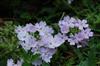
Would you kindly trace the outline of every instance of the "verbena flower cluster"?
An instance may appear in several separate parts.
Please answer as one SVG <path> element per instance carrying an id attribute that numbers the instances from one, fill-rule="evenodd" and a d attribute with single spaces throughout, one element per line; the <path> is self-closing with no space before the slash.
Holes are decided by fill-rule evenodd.
<path id="1" fill-rule="evenodd" d="M 19 25 L 16 29 L 17 36 L 20 41 L 20 44 L 25 50 L 27 53 L 30 49 L 33 53 L 34 54 L 40 54 L 40 58 L 46 62 L 50 62 L 50 60 L 52 57 L 52 56 L 56 51 L 56 47 L 58 47 L 66 40 L 64 40 L 62 35 L 59 33 L 58 34 L 54 36 L 52 35 L 54 32 L 54 31 L 51 27 L 46 25 L 46 22 L 40 21 L 42 22 L 37 23 L 34 25 L 33 26 L 30 22 L 30 24 L 26 24 L 26 26 L 24 27 L 20 26 Z"/>
<path id="2" fill-rule="evenodd" d="M 68 41 L 70 44 L 71 45 L 77 45 L 77 47 L 81 47 L 81 44 L 78 44 L 83 40 L 88 39 L 90 39 L 88 38 L 93 36 L 93 32 L 91 32 L 91 28 L 90 30 L 88 23 L 87 25 L 87 20 L 81 20 L 77 18 L 66 16 L 61 20 L 60 20 L 58 24 L 60 29 L 60 32 L 56 34 L 54 34 L 54 32 L 53 28 L 47 25 L 45 21 L 41 21 L 35 24 L 34 25 L 30 23 L 28 24 L 25 25 L 27 26 L 17 26 L 16 30 L 15 31 L 17 34 L 18 39 L 20 40 L 19 43 L 26 52 L 30 51 L 34 54 L 40 54 L 40 58 L 44 61 L 46 62 L 50 62 L 50 60 L 55 53 L 57 49 L 57 47 L 58 47 L 64 43 L 64 42 Z"/>
<path id="3" fill-rule="evenodd" d="M 61 32 L 61 33 L 67 36 L 67 41 L 71 44 L 69 45 L 73 45 L 77 44 L 77 47 L 81 47 L 83 45 L 80 45 L 81 41 L 85 40 L 86 39 L 90 39 L 88 38 L 93 36 L 93 32 L 91 32 L 91 28 L 90 30 L 88 23 L 87 25 L 87 20 L 83 19 L 84 20 L 81 20 L 77 18 L 66 16 L 61 20 L 60 19 L 59 24 Z M 73 33 L 74 31 L 74 35 Z"/>

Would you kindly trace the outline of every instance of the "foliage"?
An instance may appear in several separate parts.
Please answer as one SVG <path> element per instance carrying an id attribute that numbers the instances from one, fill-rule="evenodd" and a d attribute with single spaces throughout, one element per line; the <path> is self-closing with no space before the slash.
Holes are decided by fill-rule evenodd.
<path id="1" fill-rule="evenodd" d="M 20 59 L 21 56 L 22 58 L 26 60 L 23 66 L 32 66 L 28 63 L 30 63 L 39 57 L 37 56 L 30 56 L 30 54 L 26 55 L 28 54 L 22 49 L 18 49 L 18 47 L 21 47 L 18 44 L 18 40 L 15 33 L 14 34 L 14 29 L 17 24 L 24 24 L 30 22 L 35 23 L 37 21 L 43 20 L 47 21 L 47 24 L 52 25 L 54 29 L 58 31 L 57 26 L 56 27 L 54 23 L 57 23 L 60 18 L 61 20 L 63 16 L 66 15 L 74 16 L 82 19 L 84 18 L 88 20 L 88 22 L 94 33 L 94 37 L 93 37 L 88 41 L 88 45 L 87 47 L 79 48 L 74 47 L 69 45 L 68 43 L 64 43 L 63 45 L 59 47 L 56 53 L 51 60 L 51 63 L 48 64 L 44 63 L 43 62 L 42 66 L 100 66 L 100 26 L 99 28 L 100 24 L 100 1 L 98 0 L 75 0 L 70 4 L 68 4 L 67 0 L 41 0 L 43 1 L 37 0 L 31 0 L 27 1 L 19 0 L 9 0 L 9 1 L 11 4 L 9 6 L 12 11 L 13 11 L 13 15 L 15 18 L 14 22 L 13 20 L 9 21 L 5 21 L 5 25 L 0 27 L 0 62 L 1 66 L 6 66 L 6 62 L 8 58 L 13 58 L 15 60 Z M 5 1 L 4 3 L 8 3 L 8 1 L 6 0 Z M 13 10 L 12 8 L 13 6 Z M 20 8 L 17 8 L 18 7 Z"/>

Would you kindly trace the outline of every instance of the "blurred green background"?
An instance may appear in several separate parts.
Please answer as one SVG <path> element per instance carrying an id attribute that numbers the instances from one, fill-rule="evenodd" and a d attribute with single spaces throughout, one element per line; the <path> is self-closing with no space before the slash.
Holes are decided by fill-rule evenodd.
<path id="1" fill-rule="evenodd" d="M 14 32 L 14 25 L 21 24 L 30 23 L 28 22 L 34 23 L 41 20 L 45 20 L 49 25 L 54 25 L 54 23 L 56 23 L 63 17 L 67 15 L 77 17 L 81 19 L 87 19 L 89 24 L 91 28 L 94 33 L 94 37 L 90 38 L 89 42 L 87 47 L 79 48 L 73 47 L 71 46 L 67 43 L 63 44 L 60 48 L 59 46 L 57 53 L 54 55 L 50 64 L 45 64 L 42 66 L 100 66 L 100 0 L 75 0 L 70 4 L 69 5 L 67 0 L 0 0 L 0 17 L 3 21 L 0 20 L 0 22 L 11 21 L 13 22 L 13 24 L 11 23 L 7 24 L 6 22 L 7 25 L 3 26 L 3 29 L 0 29 L 0 38 L 2 38 L 5 40 L 1 40 L 4 42 L 0 42 L 0 64 L 3 64 L 1 66 L 5 66 L 7 58 L 11 56 L 16 59 L 18 54 L 18 53 L 20 50 L 13 51 L 18 48 L 16 48 L 17 43 L 17 39 L 12 39 L 15 38 L 16 38 Z M 5 46 L 1 45 L 3 44 L 7 44 Z M 57 28 L 55 27 L 54 27 L 55 29 Z M 10 43 L 11 45 L 8 44 Z M 27 64 L 26 66 L 28 66 Z M 16 44 L 13 44 L 14 43 Z M 26 59 L 27 61 L 27 58 Z"/>

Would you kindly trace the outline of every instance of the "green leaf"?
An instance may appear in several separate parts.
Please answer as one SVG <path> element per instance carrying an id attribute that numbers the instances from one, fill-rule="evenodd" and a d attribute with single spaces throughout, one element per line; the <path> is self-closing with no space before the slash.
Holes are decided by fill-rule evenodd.
<path id="1" fill-rule="evenodd" d="M 20 16 L 20 18 L 29 20 L 33 18 L 32 17 L 28 12 L 22 12 Z"/>
<path id="2" fill-rule="evenodd" d="M 88 61 L 86 59 L 85 61 L 81 61 L 77 66 L 88 66 Z"/>
<path id="3" fill-rule="evenodd" d="M 28 63 L 24 62 L 22 66 L 33 66 L 29 63 Z"/>
<path id="4" fill-rule="evenodd" d="M 8 66 L 6 65 L 7 63 L 6 64 L 7 60 L 6 59 L 2 59 L 1 61 L 0 59 L 0 66 Z"/>
<path id="5" fill-rule="evenodd" d="M 21 51 L 19 53 L 22 58 L 23 58 L 26 63 L 31 63 L 39 58 L 39 55 L 37 54 L 33 55 L 32 53 L 26 53 L 26 50 L 25 52 L 22 48 Z"/>
<path id="6" fill-rule="evenodd" d="M 41 65 L 44 66 L 50 66 L 50 64 L 49 63 L 45 63 L 45 62 Z"/>
<path id="7" fill-rule="evenodd" d="M 64 64 L 67 66 L 73 66 L 73 65 L 75 62 L 73 58 L 71 58 Z"/>
<path id="8" fill-rule="evenodd" d="M 89 52 L 88 57 L 88 66 L 96 66 L 96 54 L 95 47 L 92 47 Z"/>

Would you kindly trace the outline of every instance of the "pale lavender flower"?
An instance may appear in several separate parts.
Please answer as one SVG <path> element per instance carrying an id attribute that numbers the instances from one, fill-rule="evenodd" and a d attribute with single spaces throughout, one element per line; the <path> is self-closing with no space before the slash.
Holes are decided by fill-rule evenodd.
<path id="1" fill-rule="evenodd" d="M 90 39 L 88 38 L 93 36 L 93 31 L 92 33 L 90 29 L 86 29 L 84 30 L 83 30 L 80 32 L 76 34 L 72 37 L 71 36 L 68 40 L 69 43 L 70 41 L 70 45 L 74 45 L 77 44 L 85 39 Z M 81 47 L 81 46 L 80 45 L 80 47 Z"/>
<path id="2" fill-rule="evenodd" d="M 26 51 L 30 50 L 30 48 L 36 46 L 36 40 L 33 36 L 29 35 L 29 33 L 28 32 L 24 30 L 23 32 L 23 30 L 19 32 L 18 31 L 17 36 L 20 41 L 19 43 L 25 50 Z"/>
<path id="3" fill-rule="evenodd" d="M 77 20 L 76 19 L 72 17 L 71 18 L 68 16 L 66 16 L 62 19 L 64 20 L 60 20 L 58 26 L 59 24 L 60 29 L 62 33 L 68 33 L 70 30 L 70 28 L 74 28 L 76 23 L 77 23 Z"/>
<path id="4" fill-rule="evenodd" d="M 30 35 L 26 32 L 22 31 L 18 33 L 17 36 L 19 40 L 24 41 L 26 40 L 24 39 L 28 38 L 26 37 Z"/>
<path id="5" fill-rule="evenodd" d="M 33 31 L 34 33 L 34 30 L 32 30 L 31 29 L 32 26 L 32 29 L 34 29 L 32 24 L 28 24 L 24 27 L 18 26 L 15 30 L 15 31 L 17 34 L 17 36 L 20 41 L 19 43 L 22 47 L 22 49 L 23 47 L 25 51 L 27 51 L 31 49 L 31 48 L 36 46 L 36 41 L 34 40 L 36 40 L 33 36 L 28 33 Z"/>
<path id="6" fill-rule="evenodd" d="M 26 41 L 20 41 L 20 45 L 25 49 L 25 51 L 31 50 L 29 49 L 36 47 L 37 43 L 35 39 L 36 38 L 34 38 L 31 36 L 27 36 L 25 40 Z"/>
<path id="7" fill-rule="evenodd" d="M 23 61 L 22 60 L 18 60 L 16 64 L 15 64 L 13 59 L 8 59 L 7 62 L 7 66 L 22 66 Z"/>
<path id="8" fill-rule="evenodd" d="M 76 27 L 77 27 L 81 30 L 85 29 L 83 28 L 88 28 L 87 20 L 83 20 L 77 19 L 78 23 Z"/>
<path id="9" fill-rule="evenodd" d="M 29 23 L 30 24 L 26 24 L 26 25 L 23 29 L 27 31 L 28 32 L 35 32 L 36 30 L 35 26 L 33 24 Z"/>
<path id="10" fill-rule="evenodd" d="M 51 43 L 55 46 L 53 47 L 58 47 L 64 43 L 65 41 L 65 40 L 64 36 L 59 33 L 58 34 L 54 36 L 54 41 Z"/>
<path id="11" fill-rule="evenodd" d="M 43 28 L 46 27 L 46 23 L 44 21 L 40 21 L 40 22 L 35 24 L 35 27 L 38 31 Z"/>
<path id="12" fill-rule="evenodd" d="M 44 47 L 41 47 L 40 50 L 40 54 L 42 55 L 40 55 L 42 59 L 43 60 L 48 63 L 49 61 L 50 63 L 50 60 L 56 51 L 56 49 L 52 49 Z"/>
<path id="13" fill-rule="evenodd" d="M 39 35 L 43 36 L 47 34 L 51 34 L 55 31 L 50 27 L 48 26 L 47 25 L 45 22 L 41 21 L 40 22 L 35 24 L 35 27 L 36 29 L 39 33 Z"/>
<path id="14" fill-rule="evenodd" d="M 87 24 L 87 20 L 83 19 L 81 23 L 84 28 L 86 28 L 90 26 Z"/>
<path id="15" fill-rule="evenodd" d="M 77 40 L 74 36 L 69 38 L 68 39 L 68 43 L 69 41 L 70 45 L 74 45 L 79 42 Z"/>
<path id="16" fill-rule="evenodd" d="M 7 66 L 13 66 L 14 64 L 13 59 L 8 59 L 7 62 Z"/>
<path id="17" fill-rule="evenodd" d="M 41 41 L 46 45 L 43 46 L 50 48 L 54 48 L 58 47 L 63 44 L 65 40 L 64 36 L 59 33 L 60 34 L 58 34 L 53 37 L 52 35 L 47 35 L 43 36 Z"/>
<path id="18" fill-rule="evenodd" d="M 59 26 L 61 30 L 62 33 L 68 33 L 69 32 L 69 28 L 68 23 L 65 22 L 61 20 L 59 22 Z"/>
<path id="19" fill-rule="evenodd" d="M 83 30 L 84 34 L 85 34 L 90 37 L 94 36 L 93 35 L 93 31 L 92 33 L 90 28 L 86 28 L 88 29 Z"/>
<path id="20" fill-rule="evenodd" d="M 18 26 L 15 30 L 15 31 L 17 34 L 18 39 L 22 41 L 24 41 L 27 36 L 29 35 L 25 29 L 22 28 L 24 27 Z"/>

